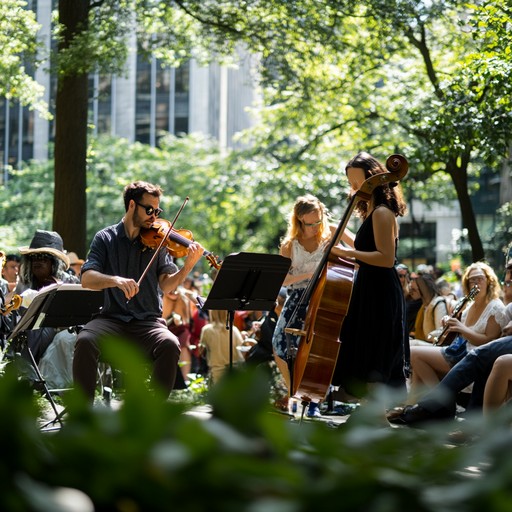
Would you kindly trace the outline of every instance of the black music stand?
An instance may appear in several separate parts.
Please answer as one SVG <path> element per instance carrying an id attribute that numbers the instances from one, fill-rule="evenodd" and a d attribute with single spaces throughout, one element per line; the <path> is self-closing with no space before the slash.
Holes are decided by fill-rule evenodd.
<path id="1" fill-rule="evenodd" d="M 103 307 L 104 296 L 103 291 L 92 290 L 83 287 L 79 284 L 55 284 L 44 288 L 37 294 L 8 338 L 9 343 L 24 331 L 49 327 L 70 327 L 85 324 Z M 30 362 L 37 377 L 37 382 L 43 390 L 55 414 L 55 418 L 41 427 L 42 430 L 46 430 L 48 426 L 57 422 L 62 426 L 62 416 L 63 412 L 59 412 L 50 390 L 43 376 L 40 371 L 28 342 L 26 347 Z"/>
<path id="2" fill-rule="evenodd" d="M 232 370 L 233 360 L 233 327 L 235 311 L 258 310 L 267 311 L 273 308 L 282 285 L 291 265 L 291 259 L 279 255 L 248 253 L 242 252 L 229 255 L 224 259 L 207 298 L 201 308 L 208 310 L 228 310 L 228 328 L 230 332 L 230 361 L 229 366 Z"/>

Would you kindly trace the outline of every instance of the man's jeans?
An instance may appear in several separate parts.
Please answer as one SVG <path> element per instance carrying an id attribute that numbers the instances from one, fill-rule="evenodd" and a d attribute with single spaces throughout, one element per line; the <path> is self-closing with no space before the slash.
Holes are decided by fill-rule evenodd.
<path id="1" fill-rule="evenodd" d="M 506 354 L 512 354 L 512 336 L 507 336 L 493 341 L 471 350 L 461 361 L 454 366 L 436 387 L 427 393 L 418 403 L 423 408 L 433 413 L 443 415 L 455 415 L 456 399 L 459 392 L 472 383 L 474 383 L 468 408 L 482 408 L 485 385 L 494 363 L 499 356 Z"/>

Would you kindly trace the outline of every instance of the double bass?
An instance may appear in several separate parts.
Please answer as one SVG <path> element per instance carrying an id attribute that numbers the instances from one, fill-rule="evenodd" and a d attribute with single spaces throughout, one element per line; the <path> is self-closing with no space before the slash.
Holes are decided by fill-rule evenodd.
<path id="1" fill-rule="evenodd" d="M 391 155 L 386 162 L 386 168 L 389 172 L 374 175 L 367 179 L 350 199 L 348 206 L 321 260 L 285 330 L 287 335 L 299 337 L 298 347 L 293 361 L 289 362 L 290 370 L 290 396 L 295 396 L 305 402 L 319 402 L 324 400 L 331 383 L 337 360 L 340 346 L 339 333 L 349 308 L 355 272 L 355 263 L 333 255 L 332 250 L 340 241 L 355 206 L 359 200 L 369 201 L 376 187 L 401 180 L 408 173 L 408 161 L 401 155 Z M 295 312 L 303 309 L 307 307 L 304 319 L 296 318 Z M 298 324 L 302 324 L 302 328 L 294 328 Z"/>

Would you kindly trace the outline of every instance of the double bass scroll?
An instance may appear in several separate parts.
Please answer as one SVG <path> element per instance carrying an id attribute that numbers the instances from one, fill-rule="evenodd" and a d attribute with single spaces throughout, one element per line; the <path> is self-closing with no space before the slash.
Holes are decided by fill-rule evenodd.
<path id="1" fill-rule="evenodd" d="M 386 162 L 387 173 L 376 174 L 367 179 L 350 199 L 349 204 L 296 310 L 306 309 L 305 318 L 296 318 L 295 312 L 285 330 L 286 333 L 299 338 L 291 377 L 290 396 L 296 396 L 303 401 L 323 401 L 331 383 L 337 360 L 340 346 L 339 334 L 350 304 L 356 264 L 332 254 L 332 249 L 339 244 L 355 206 L 359 200 L 370 200 L 375 188 L 382 185 L 400 181 L 408 173 L 408 162 L 401 154 L 390 155 Z M 301 323 L 301 327 L 297 328 L 297 323 Z"/>

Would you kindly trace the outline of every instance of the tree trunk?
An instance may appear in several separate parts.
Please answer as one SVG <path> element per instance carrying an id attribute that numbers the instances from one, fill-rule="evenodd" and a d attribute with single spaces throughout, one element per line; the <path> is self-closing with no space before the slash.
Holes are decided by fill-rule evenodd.
<path id="1" fill-rule="evenodd" d="M 86 165 L 88 112 L 88 73 L 72 73 L 64 75 L 59 74 L 56 99 L 55 170 L 55 187 L 53 221 L 53 228 L 63 237 L 65 250 L 77 252 L 80 257 L 84 257 L 86 253 Z M 59 19 L 65 28 L 63 41 L 59 44 L 59 50 L 68 47 L 75 34 L 87 28 L 89 0 L 61 0 L 59 4 Z"/>
<path id="2" fill-rule="evenodd" d="M 485 255 L 478 229 L 474 212 L 468 191 L 467 168 L 467 164 L 463 163 L 461 166 L 457 166 L 455 162 L 448 163 L 447 169 L 453 181 L 457 194 L 461 211 L 463 227 L 468 230 L 468 238 L 472 252 L 472 261 L 475 262 L 483 259 Z"/>

